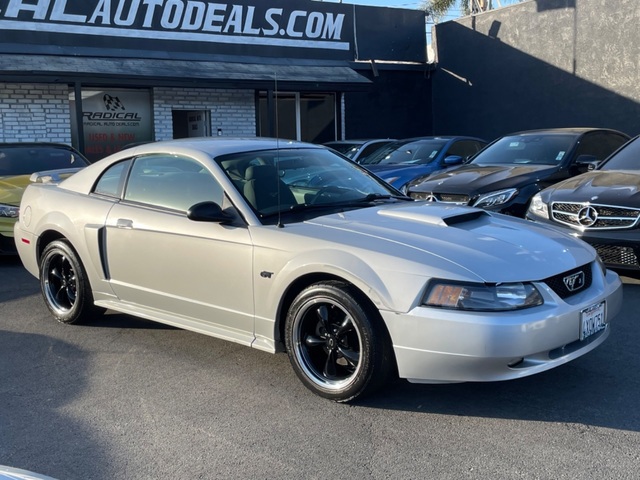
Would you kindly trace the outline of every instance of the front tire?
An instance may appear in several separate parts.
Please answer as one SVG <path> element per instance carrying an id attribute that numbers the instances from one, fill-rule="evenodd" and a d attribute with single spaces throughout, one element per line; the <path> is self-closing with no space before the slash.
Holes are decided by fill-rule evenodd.
<path id="1" fill-rule="evenodd" d="M 332 281 L 312 285 L 301 292 L 293 302 L 288 312 L 285 327 L 285 341 L 289 357 L 294 370 L 304 385 L 318 395 L 341 402 L 346 402 L 374 391 L 387 382 L 395 365 L 388 334 L 380 316 L 359 291 L 344 282 Z"/>
<path id="2" fill-rule="evenodd" d="M 47 245 L 42 254 L 40 262 L 40 279 L 41 289 L 46 305 L 55 318 L 62 323 L 71 324 L 84 322 L 93 316 L 100 313 L 100 309 L 94 306 L 92 291 L 82 264 L 73 248 L 65 240 L 56 240 Z"/>

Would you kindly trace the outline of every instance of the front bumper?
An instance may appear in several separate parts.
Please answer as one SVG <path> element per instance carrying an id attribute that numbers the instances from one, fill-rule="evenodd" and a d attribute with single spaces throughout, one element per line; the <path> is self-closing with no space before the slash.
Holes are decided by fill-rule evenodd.
<path id="1" fill-rule="evenodd" d="M 591 245 L 597 252 L 600 257 L 607 267 L 618 271 L 636 275 L 640 274 L 640 228 L 590 230 L 580 231 L 555 222 L 528 214 L 526 219 L 549 226 L 580 239 Z"/>
<path id="2" fill-rule="evenodd" d="M 400 377 L 415 383 L 435 383 L 508 380 L 527 376 L 559 366 L 583 355 L 600 345 L 609 336 L 610 324 L 603 330 L 579 342 L 580 312 L 590 306 L 605 300 L 607 322 L 611 321 L 620 311 L 622 303 L 622 283 L 615 272 L 608 271 L 606 277 L 595 274 L 590 288 L 563 301 L 543 283 L 537 285 L 546 302 L 541 306 L 514 312 L 465 312 L 428 308 L 420 306 L 405 314 L 385 311 L 381 312 L 391 336 Z"/>
<path id="3" fill-rule="evenodd" d="M 27 271 L 37 278 L 39 277 L 39 269 L 37 255 L 37 245 L 38 237 L 32 233 L 22 228 L 21 223 L 17 222 L 15 225 L 14 232 L 15 239 L 14 246 L 23 264 Z"/>

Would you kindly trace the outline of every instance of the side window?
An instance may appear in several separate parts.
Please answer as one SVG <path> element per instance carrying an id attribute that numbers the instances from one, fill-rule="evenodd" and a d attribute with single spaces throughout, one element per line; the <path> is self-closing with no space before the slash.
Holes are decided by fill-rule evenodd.
<path id="1" fill-rule="evenodd" d="M 192 205 L 205 201 L 212 201 L 222 205 L 223 199 L 223 189 L 208 170 L 195 160 L 175 155 L 151 155 L 136 158 L 131 169 L 125 192 L 124 199 L 129 201 L 186 212 Z"/>
<path id="2" fill-rule="evenodd" d="M 586 134 L 581 141 L 576 154 L 576 159 L 581 155 L 594 155 L 599 162 L 606 158 L 626 142 L 626 138 L 616 134 L 607 132 L 593 132 L 595 133 Z"/>
<path id="3" fill-rule="evenodd" d="M 113 197 L 119 198 L 122 190 L 122 186 L 124 183 L 124 175 L 131 161 L 132 160 L 128 160 L 114 164 L 106 170 L 105 170 L 94 187 L 93 193 Z"/>
<path id="4" fill-rule="evenodd" d="M 380 142 L 374 142 L 369 145 L 365 146 L 359 156 L 360 160 L 360 161 L 365 158 L 367 157 L 388 143 Z"/>
<path id="5" fill-rule="evenodd" d="M 450 148 L 446 155 L 447 156 L 454 155 L 466 158 L 478 152 L 483 146 L 482 144 L 476 141 L 470 140 L 462 140 L 454 143 Z"/>

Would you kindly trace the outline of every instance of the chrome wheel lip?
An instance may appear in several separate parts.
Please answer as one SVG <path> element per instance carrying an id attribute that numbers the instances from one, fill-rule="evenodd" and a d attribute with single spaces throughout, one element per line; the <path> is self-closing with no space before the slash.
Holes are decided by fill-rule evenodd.
<path id="1" fill-rule="evenodd" d="M 331 391 L 340 391 L 347 387 L 355 381 L 363 366 L 363 360 L 361 355 L 354 371 L 348 375 L 338 379 L 330 379 L 325 376 L 322 371 L 315 367 L 309 353 L 309 347 L 305 343 L 304 335 L 306 330 L 303 331 L 305 321 L 313 321 L 308 318 L 309 314 L 315 316 L 319 307 L 326 306 L 339 308 L 346 319 L 349 319 L 357 336 L 358 342 L 358 351 L 362 356 L 363 348 L 362 334 L 354 322 L 353 317 L 341 303 L 329 297 L 316 297 L 305 302 L 297 311 L 293 323 L 292 339 L 294 348 L 294 354 L 297 362 L 307 378 L 318 387 L 324 390 Z M 336 340 L 335 335 L 328 335 L 327 343 L 328 342 L 335 346 Z"/>
<path id="2" fill-rule="evenodd" d="M 46 257 L 43 267 L 43 291 L 47 302 L 52 310 L 58 315 L 66 315 L 73 309 L 77 300 L 78 284 L 78 280 L 75 269 L 73 265 L 64 253 L 53 252 Z"/>

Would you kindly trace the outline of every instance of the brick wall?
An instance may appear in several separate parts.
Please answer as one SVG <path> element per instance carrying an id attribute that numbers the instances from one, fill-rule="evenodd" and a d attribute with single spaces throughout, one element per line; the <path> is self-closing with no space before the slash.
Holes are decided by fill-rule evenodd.
<path id="1" fill-rule="evenodd" d="M 69 98 L 69 89 L 67 85 L 44 84 L 20 84 L 0 83 L 0 141 L 11 142 L 46 141 L 71 144 L 71 137 Z"/>
<path id="2" fill-rule="evenodd" d="M 43 141 L 71 143 L 71 127 L 69 99 L 69 89 L 68 85 L 46 84 L 18 84 L 0 83 L 0 141 L 9 142 Z M 210 112 L 211 124 L 211 131 L 214 136 L 220 128 L 224 136 L 255 136 L 256 130 L 254 90 L 162 88 L 155 88 L 153 92 L 155 124 L 155 140 L 173 139 L 172 110 L 206 110 Z"/>
<path id="3" fill-rule="evenodd" d="M 206 110 L 210 112 L 211 128 L 212 135 L 215 135 L 220 128 L 224 136 L 256 136 L 255 102 L 253 90 L 211 89 L 175 88 L 154 88 L 153 92 L 154 104 L 155 140 L 165 140 L 173 138 L 172 115 L 172 110 Z"/>

